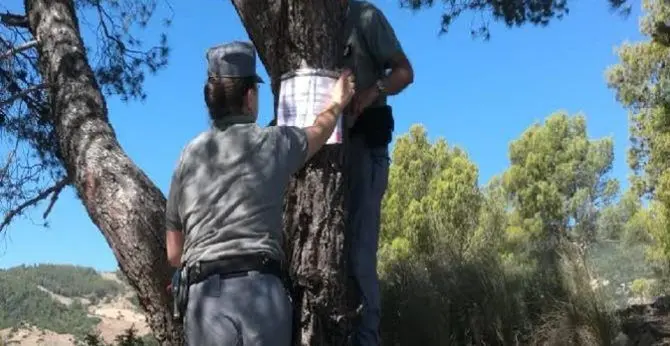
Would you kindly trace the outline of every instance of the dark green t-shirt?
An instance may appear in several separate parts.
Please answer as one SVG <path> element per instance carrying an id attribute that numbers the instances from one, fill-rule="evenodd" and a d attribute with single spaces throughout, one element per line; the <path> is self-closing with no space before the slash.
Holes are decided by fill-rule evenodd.
<path id="1" fill-rule="evenodd" d="M 347 47 L 344 62 L 345 67 L 352 69 L 355 77 L 357 90 L 364 90 L 375 85 L 378 80 L 384 77 L 386 71 L 389 67 L 390 59 L 398 53 L 404 53 L 392 27 L 382 12 L 372 4 L 366 1 L 350 0 L 345 29 L 349 33 L 346 43 Z M 386 97 L 382 96 L 372 105 L 386 105 Z"/>

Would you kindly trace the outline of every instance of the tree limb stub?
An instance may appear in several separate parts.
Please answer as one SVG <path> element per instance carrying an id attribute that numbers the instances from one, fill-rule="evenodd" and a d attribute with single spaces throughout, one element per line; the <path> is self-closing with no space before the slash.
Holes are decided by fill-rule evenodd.
<path id="1" fill-rule="evenodd" d="M 14 56 L 14 55 L 26 50 L 33 48 L 37 46 L 37 42 L 36 40 L 32 40 L 32 41 L 27 42 L 20 45 L 16 47 L 14 47 L 10 49 L 6 52 L 2 54 L 0 54 L 0 60 L 1 60 Z"/>
<path id="2" fill-rule="evenodd" d="M 28 20 L 27 16 L 14 14 L 8 12 L 4 14 L 0 14 L 0 23 L 6 26 L 13 27 L 17 27 L 28 28 Z"/>
<path id="3" fill-rule="evenodd" d="M 156 338 L 166 345 L 181 345 L 181 327 L 172 320 L 170 309 L 171 298 L 165 288 L 171 273 L 168 267 L 165 248 L 164 221 L 165 198 L 161 192 L 122 150 L 108 121 L 106 104 L 87 59 L 72 0 L 25 0 L 24 4 L 29 17 L 30 31 L 38 41 L 39 63 L 42 76 L 49 86 L 48 90 L 63 163 L 76 190 L 93 222 L 102 232 L 119 262 L 121 269 L 137 292 L 143 309 L 147 312 L 148 320 Z"/>
<path id="4" fill-rule="evenodd" d="M 343 145 L 327 145 L 292 179 L 286 196 L 284 214 L 286 242 L 285 249 L 290 262 L 294 285 L 294 300 L 297 316 L 295 344 L 308 345 L 345 345 L 351 331 L 352 316 L 355 312 L 355 300 L 352 294 L 354 287 L 348 279 L 346 262 L 349 237 L 345 233 L 345 178 L 343 174 Z M 311 1 L 289 0 L 259 1 L 251 0 L 232 0 L 235 7 L 271 78 L 276 110 L 281 75 L 300 67 L 303 59 L 309 67 L 331 69 L 339 67 L 343 44 L 341 32 L 344 10 L 341 1 L 317 0 Z"/>

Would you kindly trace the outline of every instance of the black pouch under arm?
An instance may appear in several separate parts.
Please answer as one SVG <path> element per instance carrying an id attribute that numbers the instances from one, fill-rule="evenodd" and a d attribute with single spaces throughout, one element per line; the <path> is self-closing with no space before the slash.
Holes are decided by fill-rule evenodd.
<path id="1" fill-rule="evenodd" d="M 363 111 L 350 131 L 353 136 L 359 134 L 363 136 L 368 147 L 373 148 L 388 146 L 387 145 L 391 142 L 394 129 L 394 120 L 391 107 L 387 105 L 383 106 L 369 107 Z"/>

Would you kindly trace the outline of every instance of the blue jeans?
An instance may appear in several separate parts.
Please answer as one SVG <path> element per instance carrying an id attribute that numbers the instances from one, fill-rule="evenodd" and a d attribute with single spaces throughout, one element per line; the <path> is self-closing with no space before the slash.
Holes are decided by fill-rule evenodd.
<path id="1" fill-rule="evenodd" d="M 185 315 L 184 326 L 186 345 L 193 346 L 290 346 L 292 331 L 292 304 L 281 280 L 273 275 L 253 272 L 246 276 L 232 277 L 221 279 L 219 275 L 212 275 L 203 281 L 190 286 L 188 302 Z"/>
<path id="2" fill-rule="evenodd" d="M 387 187 L 390 161 L 387 146 L 371 149 L 366 146 L 364 140 L 361 136 L 354 136 L 349 140 L 347 157 L 348 163 L 349 195 L 348 215 L 347 226 L 351 232 L 352 237 L 349 255 L 350 271 L 356 280 L 361 296 L 363 306 L 361 318 L 354 332 L 354 344 L 364 346 L 379 345 L 379 329 L 381 309 L 379 282 L 377 274 L 377 255 L 380 224 L 381 203 Z"/>

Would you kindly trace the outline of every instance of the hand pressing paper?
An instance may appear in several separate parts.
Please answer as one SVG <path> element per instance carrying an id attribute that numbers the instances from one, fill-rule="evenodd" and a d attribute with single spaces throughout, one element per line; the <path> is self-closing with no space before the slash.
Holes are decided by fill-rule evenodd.
<path id="1" fill-rule="evenodd" d="M 280 91 L 278 103 L 276 126 L 295 126 L 303 128 L 310 126 L 314 123 L 317 115 L 329 104 L 332 87 L 337 81 L 339 74 L 323 69 L 302 68 L 295 71 L 285 74 L 281 79 Z M 337 144 L 342 143 L 342 118 L 340 117 L 331 136 L 325 144 Z"/>

